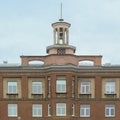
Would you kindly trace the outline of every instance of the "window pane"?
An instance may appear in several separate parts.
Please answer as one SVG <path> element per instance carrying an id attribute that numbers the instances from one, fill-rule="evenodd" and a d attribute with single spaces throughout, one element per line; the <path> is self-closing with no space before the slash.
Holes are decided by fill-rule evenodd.
<path id="1" fill-rule="evenodd" d="M 42 94 L 42 82 L 32 82 L 32 93 L 35 94 Z"/>
<path id="2" fill-rule="evenodd" d="M 59 116 L 65 116 L 66 114 L 66 104 L 64 103 L 57 103 L 56 106 L 56 115 Z"/>
<path id="3" fill-rule="evenodd" d="M 90 117 L 90 105 L 81 105 L 80 108 L 80 117 Z"/>
<path id="4" fill-rule="evenodd" d="M 16 94 L 17 92 L 17 82 L 8 82 L 8 93 L 12 94 Z"/>
<path id="5" fill-rule="evenodd" d="M 109 104 L 110 105 L 106 105 L 105 108 L 105 116 L 108 117 L 114 117 L 115 115 L 115 105 Z"/>
<path id="6" fill-rule="evenodd" d="M 51 106 L 52 105 L 48 104 L 48 116 L 51 116 Z"/>
<path id="7" fill-rule="evenodd" d="M 115 82 L 106 82 L 106 93 L 109 94 L 114 94 L 115 92 Z"/>
<path id="8" fill-rule="evenodd" d="M 81 82 L 81 94 L 90 94 L 90 82 Z"/>
<path id="9" fill-rule="evenodd" d="M 75 114 L 75 106 L 76 105 L 72 104 L 72 116 L 76 115 Z"/>
<path id="10" fill-rule="evenodd" d="M 17 116 L 17 104 L 8 104 L 8 116 L 15 117 Z"/>
<path id="11" fill-rule="evenodd" d="M 66 80 L 57 80 L 56 85 L 57 83 L 56 88 L 57 92 L 66 92 Z"/>
<path id="12" fill-rule="evenodd" d="M 34 104 L 33 107 L 33 117 L 41 117 L 42 115 L 42 105 L 40 104 Z"/>

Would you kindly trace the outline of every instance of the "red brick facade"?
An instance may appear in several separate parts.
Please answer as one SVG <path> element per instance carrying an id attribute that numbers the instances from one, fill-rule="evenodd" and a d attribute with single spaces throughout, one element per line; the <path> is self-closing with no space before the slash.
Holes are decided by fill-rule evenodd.
<path id="1" fill-rule="evenodd" d="M 102 56 L 75 56 L 73 51 L 75 50 L 72 46 L 69 52 L 71 54 L 66 54 L 65 50 L 69 48 L 68 39 L 66 44 L 63 38 L 64 48 L 62 43 L 57 47 L 53 45 L 52 53 L 49 48 L 49 55 L 43 56 L 21 56 L 21 66 L 0 66 L 0 120 L 84 120 L 109 120 L 107 119 L 115 120 L 119 120 L 120 116 L 120 74 L 120 66 L 102 66 L 101 60 Z M 55 33 L 58 32 L 65 31 L 65 34 L 68 34 L 68 23 L 64 22 L 61 30 L 61 25 L 64 21 L 60 21 L 59 24 L 55 23 Z M 32 82 L 42 82 L 42 94 L 32 94 Z M 16 88 L 18 93 L 9 93 L 8 82 L 13 82 L 17 83 Z M 41 116 L 33 116 L 33 105 L 41 105 L 42 109 L 40 108 L 42 112 L 41 114 L 38 112 Z M 79 61 L 83 61 L 88 60 L 94 62 L 93 66 L 79 66 Z M 63 92 L 57 92 L 57 81 L 62 80 L 62 87 L 66 90 Z M 45 63 L 42 65 L 29 65 L 29 61 L 35 61 L 33 60 L 42 61 Z M 106 84 L 107 82 L 113 85 L 109 87 L 113 90 L 108 90 L 116 93 L 106 94 Z M 82 82 L 89 84 L 85 90 L 88 90 L 89 93 L 82 93 Z M 56 107 L 59 103 L 63 103 L 63 108 L 59 112 L 59 108 Z M 63 51 L 59 54 L 53 52 L 54 51 L 60 48 L 60 46 Z M 18 107 L 11 108 L 11 106 L 9 111 L 9 105 L 15 105 Z M 109 111 L 107 116 L 106 113 L 107 105 L 111 105 L 108 107 Z M 86 107 L 83 108 L 84 112 L 82 110 L 82 105 Z M 48 105 L 50 105 L 50 109 L 48 109 Z M 57 114 L 61 111 L 60 115 Z M 62 38 L 65 36 L 59 36 Z M 60 31 L 58 30 L 60 26 Z M 81 116 L 84 114 L 86 116 Z M 65 29 L 64 27 L 65 24 Z"/>

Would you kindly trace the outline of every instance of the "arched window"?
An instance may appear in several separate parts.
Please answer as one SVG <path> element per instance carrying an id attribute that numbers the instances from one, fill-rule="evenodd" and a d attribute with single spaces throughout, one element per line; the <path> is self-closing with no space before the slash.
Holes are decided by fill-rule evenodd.
<path id="1" fill-rule="evenodd" d="M 94 66 L 94 62 L 89 60 L 82 60 L 84 61 L 79 61 L 78 65 L 81 66 Z"/>
<path id="2" fill-rule="evenodd" d="M 29 65 L 32 66 L 40 66 L 45 64 L 43 63 L 45 62 L 36 60 L 34 61 L 29 61 Z"/>

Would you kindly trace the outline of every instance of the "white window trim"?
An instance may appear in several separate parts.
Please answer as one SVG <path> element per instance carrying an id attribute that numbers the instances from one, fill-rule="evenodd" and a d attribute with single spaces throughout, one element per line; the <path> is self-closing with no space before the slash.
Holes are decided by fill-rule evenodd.
<path id="1" fill-rule="evenodd" d="M 17 117 L 18 115 L 18 108 L 17 104 L 12 104 L 8 104 L 8 117 Z M 11 113 L 11 108 L 9 108 L 13 106 L 11 105 L 14 105 L 14 108 L 12 108 L 12 111 L 16 111 L 15 112 L 17 114 L 13 115 L 14 114 L 10 115 L 9 113 L 9 109 Z M 13 113 L 13 112 L 12 112 L 12 113 Z"/>
<path id="2" fill-rule="evenodd" d="M 72 116 L 75 116 L 75 104 L 72 104 Z"/>
<path id="3" fill-rule="evenodd" d="M 89 106 L 89 108 L 87 107 L 88 108 L 84 108 L 86 107 L 82 108 L 82 105 L 80 107 L 80 117 L 90 117 L 90 105 L 86 105 L 87 106 Z M 81 113 L 82 109 L 83 110 L 85 114 L 83 116 Z M 86 111 L 87 110 L 89 110 L 89 114 L 87 116 Z M 84 103 L 83 107 L 85 105 L 85 104 Z"/>
<path id="4" fill-rule="evenodd" d="M 8 90 L 8 94 L 17 94 L 19 92 L 17 91 L 18 87 L 17 89 L 18 86 L 16 81 L 8 81 Z M 16 85 L 9 85 L 11 83 L 16 83 Z M 11 88 L 13 90 L 10 90 L 10 86 Z M 15 86 L 15 92 L 14 90 L 13 86 L 14 88 Z"/>
<path id="5" fill-rule="evenodd" d="M 112 104 L 105 105 L 105 117 L 115 117 L 115 105 Z M 111 110 L 114 110 L 114 115 L 111 115 Z M 108 108 L 109 114 L 107 116 L 106 111 Z M 110 105 L 110 106 L 109 106 Z"/>
<path id="6" fill-rule="evenodd" d="M 43 83 L 42 82 L 38 82 L 34 81 L 32 83 L 32 94 L 42 94 L 43 93 L 43 89 L 42 86 L 43 88 Z M 36 89 L 37 89 L 36 86 L 33 85 L 33 83 L 40 83 L 40 87 L 39 85 L 40 89 L 39 87 L 40 91 L 39 93 L 39 90 L 35 91 L 37 90 L 33 90 Z M 37 85 L 37 87 L 38 87 L 38 86 Z M 36 88 L 34 88 L 34 87 L 35 87 Z"/>
<path id="7" fill-rule="evenodd" d="M 105 85 L 105 94 L 115 94 L 115 82 L 114 81 L 112 82 L 106 82 Z M 108 83 L 109 85 L 107 85 Z M 108 88 L 109 86 L 109 90 Z M 110 83 L 111 84 L 109 84 L 109 83 Z M 112 83 L 113 83 L 113 84 L 112 85 Z M 113 88 L 112 89 L 112 87 L 113 87 Z"/>
<path id="8" fill-rule="evenodd" d="M 48 104 L 48 116 L 51 116 L 51 106 L 52 105 Z"/>
<path id="9" fill-rule="evenodd" d="M 90 82 L 86 81 L 82 81 L 80 84 L 81 86 L 80 85 L 81 90 L 80 88 L 80 94 L 90 94 Z M 82 85 L 82 83 L 89 83 L 89 85 Z M 89 90 L 87 92 L 87 88 L 88 86 Z M 85 90 L 84 92 L 83 90 L 83 86 Z"/>
<path id="10" fill-rule="evenodd" d="M 33 104 L 32 109 L 32 116 L 35 117 L 42 117 L 42 104 Z M 34 109 L 35 111 L 34 105 L 37 105 L 41 108 L 38 108 L 41 109 L 41 113 L 36 115 L 35 113 L 34 115 Z M 37 110 L 38 110 L 38 109 L 37 109 Z"/>
<path id="11" fill-rule="evenodd" d="M 57 103 L 56 106 L 56 116 L 66 116 L 66 103 Z M 64 112 L 64 114 L 58 113 L 58 109 L 62 109 L 64 108 L 59 108 L 59 104 L 60 106 L 64 105 L 65 114 Z"/>
<path id="12" fill-rule="evenodd" d="M 56 83 L 56 92 L 59 93 L 66 93 L 66 80 L 57 80 Z M 58 84 L 58 82 L 65 82 L 65 84 Z M 63 91 L 62 86 L 65 86 L 65 89 Z M 58 85 L 60 85 L 60 90 L 57 88 L 59 88 Z"/>

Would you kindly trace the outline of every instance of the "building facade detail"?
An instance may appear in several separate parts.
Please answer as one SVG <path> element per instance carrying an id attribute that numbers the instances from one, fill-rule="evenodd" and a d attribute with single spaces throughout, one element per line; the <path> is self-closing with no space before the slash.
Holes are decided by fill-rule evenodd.
<path id="1" fill-rule="evenodd" d="M 102 55 L 89 55 L 87 56 L 75 55 L 76 47 L 69 44 L 69 29 L 71 25 L 70 23 L 66 22 L 61 18 L 59 21 L 52 24 L 53 30 L 53 45 L 48 46 L 46 49 L 47 55 L 43 56 L 21 56 L 21 66 L 11 66 L 7 65 L 0 66 L 0 120 L 62 120 L 80 120 L 84 119 L 95 120 L 109 120 L 107 119 L 115 120 L 119 120 L 120 116 L 119 106 L 120 106 L 120 66 L 102 66 Z M 79 64 L 83 61 L 89 61 L 93 63 L 92 65 L 87 64 L 83 65 Z M 34 64 L 30 65 L 31 61 L 41 61 L 42 64 Z"/>

